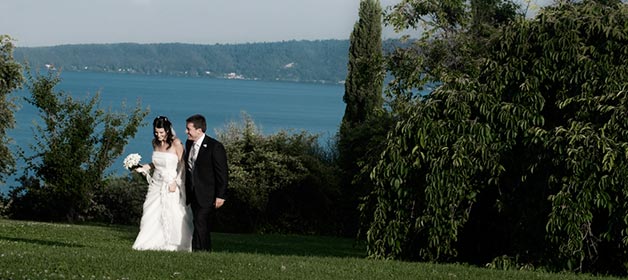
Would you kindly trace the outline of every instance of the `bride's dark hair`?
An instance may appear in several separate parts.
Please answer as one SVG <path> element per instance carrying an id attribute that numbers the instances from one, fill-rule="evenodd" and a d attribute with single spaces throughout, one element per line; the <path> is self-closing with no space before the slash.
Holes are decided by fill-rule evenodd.
<path id="1" fill-rule="evenodd" d="M 156 128 L 162 128 L 165 130 L 166 134 L 166 142 L 168 145 L 167 149 L 169 149 L 171 146 L 174 140 L 175 135 L 173 133 L 172 127 L 172 123 L 169 121 L 167 117 L 163 116 L 159 116 L 153 120 L 153 134 Z M 154 135 L 153 144 L 155 146 L 157 145 L 158 141 L 157 135 Z"/>

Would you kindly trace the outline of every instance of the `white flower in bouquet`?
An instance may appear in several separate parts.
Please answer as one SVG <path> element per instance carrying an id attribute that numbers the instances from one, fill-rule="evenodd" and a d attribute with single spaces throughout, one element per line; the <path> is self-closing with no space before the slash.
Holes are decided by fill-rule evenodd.
<path id="1" fill-rule="evenodd" d="M 124 167 L 130 170 L 132 170 L 136 168 L 141 167 L 141 165 L 139 165 L 140 159 L 141 161 L 141 157 L 139 154 L 135 153 L 131 154 L 130 154 L 123 160 Z"/>

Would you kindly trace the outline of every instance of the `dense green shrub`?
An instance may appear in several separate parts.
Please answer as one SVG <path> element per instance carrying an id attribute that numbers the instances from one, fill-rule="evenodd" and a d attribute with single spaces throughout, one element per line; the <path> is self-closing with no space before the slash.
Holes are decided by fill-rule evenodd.
<path id="1" fill-rule="evenodd" d="M 11 190 L 8 195 L 7 215 L 13 219 L 34 220 L 47 221 L 58 220 L 58 217 L 63 215 L 64 205 L 60 202 L 58 197 L 53 193 L 42 187 L 41 181 L 31 177 L 23 176 L 19 178 L 19 186 Z"/>
<path id="2" fill-rule="evenodd" d="M 94 195 L 93 204 L 89 212 L 91 220 L 96 221 L 113 224 L 120 224 L 139 225 L 143 210 L 143 204 L 146 196 L 148 184 L 143 176 L 137 173 L 133 173 L 125 177 L 115 177 L 107 179 L 103 187 L 98 189 Z"/>
<path id="3" fill-rule="evenodd" d="M 317 137 L 304 132 L 290 134 L 284 130 L 271 135 L 263 135 L 251 118 L 244 114 L 242 123 L 230 122 L 224 130 L 218 132 L 218 138 L 225 146 L 229 162 L 229 191 L 227 201 L 217 216 L 219 230 L 237 232 L 334 233 L 339 228 L 335 204 L 339 197 L 337 167 L 317 142 Z"/>
<path id="4" fill-rule="evenodd" d="M 1 194 L 0 195 L 0 218 L 7 218 L 7 214 L 8 204 L 9 201 L 7 197 Z"/>

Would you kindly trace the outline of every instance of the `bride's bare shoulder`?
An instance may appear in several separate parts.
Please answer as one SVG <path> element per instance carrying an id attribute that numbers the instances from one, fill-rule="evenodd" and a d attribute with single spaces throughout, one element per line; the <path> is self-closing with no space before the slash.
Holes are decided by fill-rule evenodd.
<path id="1" fill-rule="evenodd" d="M 171 143 L 175 146 L 183 146 L 182 141 L 177 137 L 176 136 L 173 140 L 173 143 Z"/>

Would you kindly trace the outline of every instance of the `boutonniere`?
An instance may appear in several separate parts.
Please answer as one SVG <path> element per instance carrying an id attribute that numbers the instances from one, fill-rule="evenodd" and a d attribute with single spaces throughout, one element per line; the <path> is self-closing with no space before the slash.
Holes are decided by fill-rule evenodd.
<path id="1" fill-rule="evenodd" d="M 201 145 L 205 148 L 207 147 L 207 144 L 205 144 Z"/>

